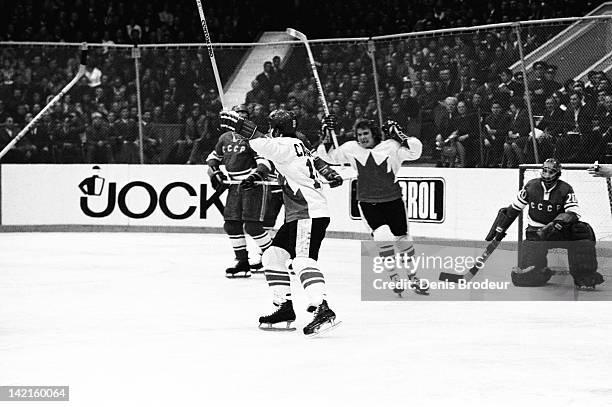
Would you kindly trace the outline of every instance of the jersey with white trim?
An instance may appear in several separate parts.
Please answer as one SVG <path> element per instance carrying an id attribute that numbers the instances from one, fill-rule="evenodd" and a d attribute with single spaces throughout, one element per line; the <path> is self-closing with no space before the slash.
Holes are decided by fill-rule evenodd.
<path id="1" fill-rule="evenodd" d="M 258 164 L 262 164 L 270 168 L 269 163 L 263 158 L 259 156 L 250 146 L 247 140 L 237 136 L 234 132 L 228 131 L 221 135 L 214 149 L 206 160 L 215 159 L 224 164 L 227 172 L 231 180 L 242 180 L 252 173 L 256 168 Z"/>
<path id="2" fill-rule="evenodd" d="M 322 191 L 322 183 L 314 166 L 313 159 L 310 152 L 298 138 L 292 137 L 279 137 L 277 138 L 257 138 L 249 141 L 251 148 L 261 156 L 271 161 L 279 174 L 279 183 L 281 183 L 285 208 L 285 221 L 289 222 L 300 219 L 330 217 L 326 198 Z"/>
<path id="3" fill-rule="evenodd" d="M 559 179 L 553 187 L 547 190 L 543 183 L 538 177 L 528 181 L 518 193 L 511 205 L 514 209 L 521 210 L 529 205 L 528 214 L 528 225 L 540 227 L 552 222 L 558 214 L 570 211 L 580 215 L 580 211 L 576 197 L 573 188 L 567 183 Z"/>
<path id="4" fill-rule="evenodd" d="M 358 173 L 357 190 L 357 201 L 374 203 L 389 202 L 401 198 L 402 194 L 397 179 L 397 174 L 402 165 L 403 161 L 417 160 L 422 154 L 422 143 L 417 138 L 411 137 L 407 140 L 408 146 L 401 146 L 398 141 L 390 139 L 382 141 L 371 149 L 362 147 L 358 142 L 353 140 L 343 144 L 336 150 L 333 146 L 328 153 L 322 143 L 318 148 L 317 153 L 323 159 L 336 163 L 349 162 Z"/>

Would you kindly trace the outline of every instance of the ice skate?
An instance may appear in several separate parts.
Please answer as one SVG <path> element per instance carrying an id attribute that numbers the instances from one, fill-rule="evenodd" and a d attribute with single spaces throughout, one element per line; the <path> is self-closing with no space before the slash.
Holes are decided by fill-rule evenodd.
<path id="1" fill-rule="evenodd" d="M 417 277 L 415 272 L 415 274 L 411 274 L 409 275 L 409 279 L 411 283 L 411 288 L 416 294 L 423 295 L 429 295 L 427 284 L 422 284 L 422 280 Z"/>
<path id="2" fill-rule="evenodd" d="M 238 260 L 235 266 L 226 269 L 226 278 L 247 278 L 251 276 L 251 267 L 248 260 Z"/>
<path id="3" fill-rule="evenodd" d="M 313 310 L 314 317 L 312 321 L 307 325 L 303 329 L 304 334 L 309 337 L 317 335 L 335 328 L 342 322 L 340 321 L 336 321 L 336 315 L 329 307 L 326 300 L 323 300 L 319 306 L 315 307 L 309 307 L 308 311 Z"/>
<path id="4" fill-rule="evenodd" d="M 276 309 L 272 314 L 265 316 L 259 317 L 259 328 L 268 331 L 293 331 L 297 328 L 290 326 L 295 320 L 296 316 L 292 304 L 292 300 L 287 300 Z"/>
<path id="5" fill-rule="evenodd" d="M 574 282 L 575 288 L 580 291 L 595 291 L 597 285 L 602 284 L 604 281 L 603 277 L 599 272 L 595 272 L 590 275 L 586 276 L 574 276 Z"/>
<path id="6" fill-rule="evenodd" d="M 401 298 L 404 291 L 403 285 L 399 284 L 401 281 L 399 275 L 395 272 L 389 276 L 392 282 L 396 283 L 395 287 L 393 288 L 393 292 L 399 296 Z"/>
<path id="7" fill-rule="evenodd" d="M 264 274 L 262 262 L 260 261 L 257 263 L 250 264 L 250 270 L 252 274 Z"/>

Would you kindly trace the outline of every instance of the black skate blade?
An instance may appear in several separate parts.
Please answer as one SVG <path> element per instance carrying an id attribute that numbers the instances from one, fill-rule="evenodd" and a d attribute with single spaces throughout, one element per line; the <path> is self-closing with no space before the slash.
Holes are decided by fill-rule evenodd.
<path id="1" fill-rule="evenodd" d="M 594 286 L 577 286 L 575 287 L 577 291 L 589 292 L 596 291 L 596 287 Z"/>
<path id="2" fill-rule="evenodd" d="M 288 324 L 285 322 L 281 324 L 286 324 L 287 326 L 284 327 L 282 326 L 273 325 L 269 324 L 262 326 L 262 324 L 260 324 L 258 328 L 261 330 L 266 331 L 276 331 L 280 332 L 285 331 L 289 332 L 290 331 L 295 331 L 297 328 L 289 325 L 295 321 L 292 321 Z"/>
<path id="3" fill-rule="evenodd" d="M 247 272 L 229 273 L 226 272 L 226 278 L 233 279 L 243 278 L 247 278 L 251 277 L 251 272 L 249 271 Z"/>
<path id="4" fill-rule="evenodd" d="M 343 321 L 334 321 L 333 323 L 320 326 L 317 330 L 309 334 L 305 334 L 306 338 L 311 338 L 316 337 L 322 334 L 327 333 L 337 328 L 342 322 Z"/>

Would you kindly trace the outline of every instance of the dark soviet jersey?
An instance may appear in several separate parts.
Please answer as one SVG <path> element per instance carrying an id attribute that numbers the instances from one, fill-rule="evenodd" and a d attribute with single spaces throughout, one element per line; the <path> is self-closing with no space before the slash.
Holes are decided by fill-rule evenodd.
<path id="1" fill-rule="evenodd" d="M 512 203 L 512 207 L 518 210 L 522 210 L 528 205 L 528 224 L 534 226 L 543 226 L 554 220 L 558 214 L 568 211 L 570 211 L 580 215 L 580 211 L 576 197 L 572 187 L 566 182 L 560 180 L 548 191 L 538 177 L 527 182 L 524 186 L 518 193 L 515 199 Z"/>
<path id="2" fill-rule="evenodd" d="M 232 180 L 242 180 L 255 170 L 258 164 L 262 164 L 270 168 L 270 163 L 265 159 L 259 156 L 250 146 L 247 140 L 237 136 L 234 132 L 228 131 L 221 135 L 213 151 L 206 160 L 215 159 L 225 165 L 226 171 Z"/>

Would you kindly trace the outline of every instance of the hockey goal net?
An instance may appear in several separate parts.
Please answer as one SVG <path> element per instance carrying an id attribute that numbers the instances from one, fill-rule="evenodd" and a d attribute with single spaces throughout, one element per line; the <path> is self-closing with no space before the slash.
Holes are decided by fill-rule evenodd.
<path id="1" fill-rule="evenodd" d="M 573 188 L 580 208 L 581 220 L 590 224 L 594 230 L 596 238 L 599 248 L 612 247 L 612 188 L 610 184 L 610 179 L 593 177 L 586 171 L 593 164 L 563 164 L 561 179 L 570 184 Z M 541 164 L 524 164 L 519 166 L 519 189 L 523 187 L 529 180 L 540 177 Z M 566 251 L 562 249 L 554 249 L 549 252 L 549 264 L 552 268 L 563 269 L 567 268 L 567 258 Z M 518 241 L 521 242 L 525 236 L 525 229 L 527 225 L 527 207 L 518 219 Z"/>

